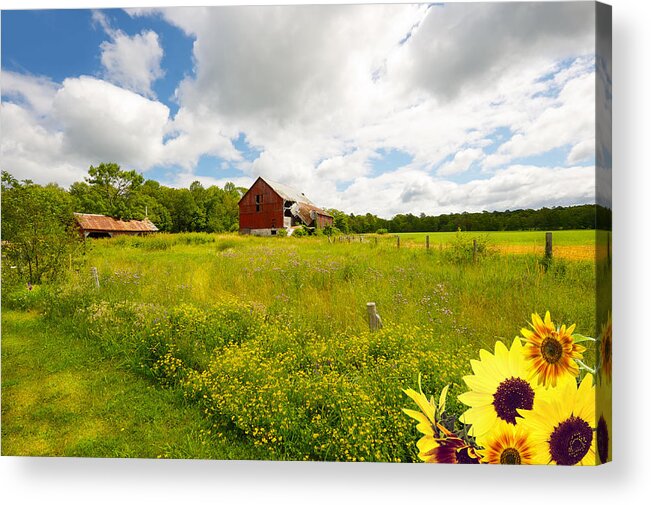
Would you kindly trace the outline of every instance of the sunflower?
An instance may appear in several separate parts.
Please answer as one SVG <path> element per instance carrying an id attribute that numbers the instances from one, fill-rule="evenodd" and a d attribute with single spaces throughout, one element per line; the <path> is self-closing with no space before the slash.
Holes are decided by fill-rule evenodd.
<path id="1" fill-rule="evenodd" d="M 428 463 L 472 464 L 476 464 L 480 463 L 480 458 L 475 448 L 457 436 L 451 435 L 436 439 L 425 437 L 421 438 L 417 444 L 419 451 L 419 457 L 424 461 Z"/>
<path id="2" fill-rule="evenodd" d="M 406 414 L 418 421 L 417 430 L 424 435 L 417 443 L 419 451 L 419 458 L 423 461 L 429 463 L 446 463 L 465 464 L 479 463 L 479 457 L 475 450 L 472 446 L 449 431 L 436 420 L 436 407 L 422 392 L 417 392 L 412 389 L 403 390 L 418 406 L 420 410 L 402 409 Z M 447 390 L 446 387 L 442 397 L 443 399 Z M 440 405 L 445 402 L 442 398 Z"/>
<path id="3" fill-rule="evenodd" d="M 554 394 L 540 400 L 534 410 L 519 410 L 522 416 L 516 423 L 529 433 L 534 452 L 533 464 L 582 465 L 594 465 L 596 443 L 594 434 L 595 426 L 595 394 L 592 375 L 588 373 L 577 388 L 576 380 L 566 379 L 561 380 Z"/>
<path id="4" fill-rule="evenodd" d="M 610 312 L 606 321 L 602 326 L 599 341 L 600 380 L 607 379 L 608 381 L 612 380 L 612 321 Z"/>
<path id="5" fill-rule="evenodd" d="M 538 378 L 538 382 L 546 387 L 550 385 L 555 387 L 559 378 L 565 376 L 578 376 L 579 369 L 575 359 L 582 359 L 582 353 L 586 350 L 583 346 L 575 344 L 572 334 L 576 326 L 575 324 L 567 328 L 564 324 L 559 328 L 554 327 L 549 312 L 547 312 L 543 321 L 538 314 L 532 314 L 532 331 L 524 327 L 521 331 L 526 340 L 525 353 L 531 372 Z"/>
<path id="6" fill-rule="evenodd" d="M 596 439 L 597 457 L 599 463 L 605 463 L 612 460 L 612 387 L 611 383 L 600 382 L 596 388 Z"/>
<path id="7" fill-rule="evenodd" d="M 498 464 L 532 464 L 533 460 L 534 452 L 532 444 L 529 438 L 528 432 L 518 425 L 503 424 L 499 428 L 478 443 L 485 448 L 478 451 L 483 463 Z"/>
<path id="8" fill-rule="evenodd" d="M 470 360 L 474 375 L 462 377 L 471 391 L 459 395 L 458 399 L 471 408 L 464 412 L 460 419 L 463 423 L 471 425 L 469 432 L 470 436 L 481 437 L 505 424 L 514 425 L 519 416 L 519 409 L 526 410 L 532 409 L 539 394 L 547 394 L 540 385 L 529 381 L 530 374 L 528 370 L 520 339 L 516 336 L 509 350 L 502 342 L 496 342 L 494 355 L 485 350 L 480 350 L 480 361 Z"/>

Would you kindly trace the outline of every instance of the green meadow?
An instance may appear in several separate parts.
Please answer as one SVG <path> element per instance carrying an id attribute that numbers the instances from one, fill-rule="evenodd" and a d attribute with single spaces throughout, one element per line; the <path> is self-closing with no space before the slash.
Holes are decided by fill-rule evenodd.
<path id="1" fill-rule="evenodd" d="M 544 245 L 546 231 L 480 231 L 478 232 L 464 232 L 464 235 L 479 237 L 486 237 L 492 244 L 521 245 Z M 595 240 L 595 230 L 560 230 L 552 232 L 554 244 L 560 246 L 594 246 Z M 435 233 L 425 232 L 415 232 L 413 233 L 401 233 L 397 234 L 404 240 L 424 243 L 425 237 L 429 235 L 431 244 L 446 244 L 451 242 L 456 236 L 456 232 L 439 232 Z"/>
<path id="2" fill-rule="evenodd" d="M 444 246 L 425 249 L 423 233 L 401 235 L 415 247 L 397 247 L 394 235 L 371 236 L 349 241 L 324 237 L 266 238 L 194 233 L 88 241 L 83 256 L 70 260 L 66 277 L 54 285 L 3 287 L 2 454 L 366 461 L 416 461 L 417 431 L 400 409 L 411 406 L 402 389 L 417 387 L 420 374 L 424 391 L 435 394 L 450 384 L 449 413 L 459 415 L 463 410 L 454 398 L 465 389 L 462 379 L 481 348 L 492 349 L 496 341 L 511 342 L 534 312 L 550 311 L 555 323 L 576 323 L 579 334 L 595 335 L 595 261 L 557 258 L 547 263 L 540 254 L 504 254 L 499 245 L 544 242 L 544 232 L 498 232 L 474 234 L 429 233 L 431 243 Z M 594 231 L 554 232 L 555 246 L 594 246 Z M 366 302 L 375 302 L 384 327 L 370 333 L 366 316 Z M 97 268 L 99 288 L 90 274 L 91 267 Z M 586 361 L 595 362 L 590 348 Z M 473 239 L 480 243 L 473 256 Z"/>

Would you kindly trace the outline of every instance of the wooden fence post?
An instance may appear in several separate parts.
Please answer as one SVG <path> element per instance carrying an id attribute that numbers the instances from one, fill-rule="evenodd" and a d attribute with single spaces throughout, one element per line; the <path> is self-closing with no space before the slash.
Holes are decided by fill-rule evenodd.
<path id="1" fill-rule="evenodd" d="M 382 322 L 377 310 L 375 302 L 367 302 L 367 312 L 369 327 L 370 331 L 373 332 L 383 327 Z"/>
<path id="2" fill-rule="evenodd" d="M 98 289 L 100 288 L 100 284 L 98 274 L 97 268 L 95 267 L 91 267 L 91 274 L 95 285 Z"/>
<path id="3" fill-rule="evenodd" d="M 426 249 L 429 250 L 430 246 L 430 238 L 428 234 L 426 237 Z"/>
<path id="4" fill-rule="evenodd" d="M 397 236 L 397 247 L 399 250 L 400 246 L 400 236 Z"/>
<path id="5" fill-rule="evenodd" d="M 473 263 L 476 262 L 477 248 L 477 240 L 475 239 L 473 239 L 473 251 L 472 255 Z"/>
<path id="6" fill-rule="evenodd" d="M 376 236 L 375 238 L 375 243 L 376 247 L 378 243 L 378 239 Z"/>
<path id="7" fill-rule="evenodd" d="M 545 257 L 551 259 L 553 253 L 552 244 L 552 232 L 546 232 L 545 249 Z"/>

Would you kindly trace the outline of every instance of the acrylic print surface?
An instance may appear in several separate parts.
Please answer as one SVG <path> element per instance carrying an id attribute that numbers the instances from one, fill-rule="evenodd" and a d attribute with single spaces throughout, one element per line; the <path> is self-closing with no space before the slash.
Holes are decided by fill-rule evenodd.
<path id="1" fill-rule="evenodd" d="M 2 11 L 2 455 L 36 456 L 235 459 L 486 464 L 594 465 L 609 461 L 612 453 L 611 174 L 611 8 L 592 2 L 476 3 Z"/>

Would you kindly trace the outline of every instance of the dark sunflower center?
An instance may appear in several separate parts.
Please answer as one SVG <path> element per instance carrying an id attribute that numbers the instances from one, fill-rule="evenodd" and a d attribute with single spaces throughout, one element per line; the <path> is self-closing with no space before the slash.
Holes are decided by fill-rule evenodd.
<path id="1" fill-rule="evenodd" d="M 604 343 L 604 361 L 609 362 L 611 358 L 612 341 L 608 338 L 607 338 Z"/>
<path id="2" fill-rule="evenodd" d="M 517 409 L 531 410 L 533 406 L 534 392 L 529 383 L 521 378 L 512 377 L 503 381 L 498 387 L 494 395 L 493 405 L 499 418 L 512 424 L 516 424 L 516 417 L 522 417 L 517 413 Z"/>
<path id="3" fill-rule="evenodd" d="M 608 457 L 609 433 L 607 424 L 603 416 L 601 416 L 597 424 L 596 435 L 597 448 L 600 460 L 603 463 L 607 461 Z"/>
<path id="4" fill-rule="evenodd" d="M 592 441 L 593 433 L 592 429 L 586 421 L 571 414 L 569 418 L 557 425 L 552 433 L 548 442 L 552 459 L 559 465 L 574 465 L 583 459 L 590 447 Z"/>
<path id="5" fill-rule="evenodd" d="M 541 343 L 541 352 L 542 356 L 548 363 L 553 364 L 557 363 L 561 358 L 563 354 L 563 348 L 560 342 L 556 338 L 552 337 L 548 337 Z"/>
<path id="6" fill-rule="evenodd" d="M 520 454 L 518 450 L 514 448 L 506 448 L 502 453 L 500 457 L 500 464 L 504 464 L 517 465 L 521 464 L 521 458 Z"/>
<path id="7" fill-rule="evenodd" d="M 472 457 L 470 456 L 468 448 L 462 448 L 456 452 L 456 456 L 457 464 L 475 464 L 479 463 L 478 458 Z"/>

